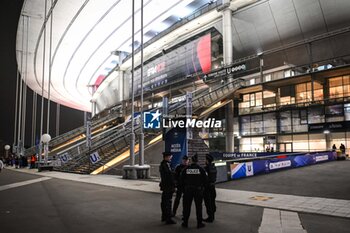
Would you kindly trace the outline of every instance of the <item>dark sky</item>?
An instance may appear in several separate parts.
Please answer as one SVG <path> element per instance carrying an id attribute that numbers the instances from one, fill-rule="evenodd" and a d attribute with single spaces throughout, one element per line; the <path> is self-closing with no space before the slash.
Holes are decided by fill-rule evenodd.
<path id="1" fill-rule="evenodd" d="M 0 29 L 1 33 L 0 40 L 0 65 L 1 63 L 0 76 L 1 81 L 0 90 L 1 97 L 0 102 L 1 109 L 0 132 L 0 154 L 3 150 L 3 145 L 7 144 L 12 145 L 14 136 L 15 116 L 16 79 L 17 63 L 15 55 L 16 47 L 16 40 L 17 26 L 23 2 L 23 0 L 0 0 Z M 60 129 L 60 133 L 62 133 L 83 125 L 83 112 L 61 106 Z M 32 116 L 32 93 L 29 89 L 27 98 L 26 133 L 25 139 L 27 145 L 31 145 L 31 128 Z M 50 133 L 53 137 L 55 134 L 56 110 L 56 103 L 51 104 Z M 39 137 L 40 118 L 38 117 L 37 120 L 37 137 Z M 38 95 L 38 107 L 41 106 L 40 97 Z M 46 109 L 44 112 L 44 121 L 46 122 Z M 40 116 L 39 107 L 37 115 Z M 47 125 L 44 122 L 45 130 Z"/>

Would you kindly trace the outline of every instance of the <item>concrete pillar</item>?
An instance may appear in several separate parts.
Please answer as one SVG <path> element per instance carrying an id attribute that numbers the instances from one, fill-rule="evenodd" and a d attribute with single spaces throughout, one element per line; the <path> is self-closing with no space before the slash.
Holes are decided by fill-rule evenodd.
<path id="1" fill-rule="evenodd" d="M 122 101 L 125 100 L 126 95 L 125 97 L 124 93 L 125 91 L 124 80 L 124 71 L 119 70 L 118 73 L 118 81 L 117 88 L 118 92 L 117 97 L 118 101 Z"/>
<path id="2" fill-rule="evenodd" d="M 234 150 L 234 128 L 233 130 L 234 122 L 234 112 L 233 101 L 224 106 L 226 107 L 225 111 L 226 129 L 226 152 L 233 152 Z"/>
<path id="3" fill-rule="evenodd" d="M 332 150 L 332 143 L 331 145 L 332 138 L 331 133 L 327 133 L 325 134 L 326 146 L 326 150 Z"/>
<path id="4" fill-rule="evenodd" d="M 222 22 L 223 24 L 223 49 L 224 61 L 224 65 L 228 65 L 232 63 L 233 61 L 233 41 L 232 18 L 232 11 L 229 7 L 225 7 L 222 12 L 223 16 Z M 229 152 L 233 152 L 234 150 L 234 132 L 233 128 L 234 124 L 234 117 L 233 102 L 231 102 L 225 106 L 226 132 L 226 151 Z M 231 0 L 223 0 L 223 5 L 227 5 L 230 6 Z"/>
<path id="5" fill-rule="evenodd" d="M 232 22 L 232 10 L 228 7 L 227 7 L 222 11 L 223 17 L 223 21 L 222 19 L 223 25 L 223 46 L 224 64 L 226 65 L 231 64 L 233 61 L 233 39 Z M 230 0 L 224 0 L 222 4 L 230 3 Z"/>
<path id="6" fill-rule="evenodd" d="M 260 76 L 260 83 L 263 83 L 264 81 L 263 71 L 264 63 L 263 54 L 257 55 L 259 56 L 259 60 Z"/>

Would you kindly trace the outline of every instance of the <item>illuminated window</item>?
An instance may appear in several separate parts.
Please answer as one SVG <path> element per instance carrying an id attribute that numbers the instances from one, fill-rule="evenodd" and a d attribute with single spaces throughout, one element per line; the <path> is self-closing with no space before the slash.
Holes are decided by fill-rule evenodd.
<path id="1" fill-rule="evenodd" d="M 258 92 L 256 93 L 255 94 L 256 106 L 262 106 L 262 92 Z"/>
<path id="2" fill-rule="evenodd" d="M 323 87 L 320 83 L 316 82 L 314 82 L 314 99 L 315 101 L 319 100 L 323 100 L 324 97 L 323 92 Z"/>
<path id="3" fill-rule="evenodd" d="M 324 123 L 325 121 L 324 108 L 312 108 L 308 109 L 308 123 L 311 124 L 320 123 Z"/>
<path id="4" fill-rule="evenodd" d="M 295 90 L 294 92 L 295 87 L 293 86 L 282 86 L 284 87 L 280 87 L 279 90 L 280 102 L 279 100 L 280 105 L 285 105 L 294 104 L 295 102 Z"/>
<path id="5" fill-rule="evenodd" d="M 296 87 L 296 101 L 297 103 L 310 102 L 312 99 L 311 86 L 311 82 L 307 83 L 297 84 Z"/>
<path id="6" fill-rule="evenodd" d="M 329 80 L 329 98 L 338 98 L 348 96 L 350 96 L 350 79 L 349 75 L 346 75 L 346 76 L 331 78 Z"/>
<path id="7" fill-rule="evenodd" d="M 288 133 L 292 131 L 292 125 L 291 120 L 292 120 L 291 116 L 291 112 L 289 111 L 285 111 L 287 112 L 281 112 L 280 115 L 280 119 L 279 117 L 280 123 L 280 132 L 283 133 Z"/>
<path id="8" fill-rule="evenodd" d="M 266 82 L 271 81 L 271 74 L 267 74 L 266 76 L 265 74 L 265 80 Z"/>
<path id="9" fill-rule="evenodd" d="M 276 106 L 276 93 L 275 93 L 271 91 L 264 91 L 263 94 L 264 98 L 263 101 L 263 105 L 266 107 L 271 107 Z"/>
<path id="10" fill-rule="evenodd" d="M 286 78 L 291 77 L 295 75 L 295 72 L 292 70 L 288 70 L 284 71 L 284 77 Z"/>
<path id="11" fill-rule="evenodd" d="M 255 93 L 247 94 L 243 95 L 243 102 L 239 103 L 240 110 L 240 114 L 241 113 L 249 112 L 249 108 L 247 111 L 247 108 L 259 106 L 262 106 L 262 92 L 259 92 Z"/>
<path id="12" fill-rule="evenodd" d="M 244 96 L 243 94 L 243 100 L 244 102 L 248 102 L 249 100 L 249 94 L 245 94 Z"/>
<path id="13" fill-rule="evenodd" d="M 255 93 L 251 94 L 250 95 L 250 106 L 255 106 Z"/>
<path id="14" fill-rule="evenodd" d="M 275 113 L 266 113 L 268 114 L 264 114 L 263 119 L 264 117 L 264 130 L 266 134 L 273 134 L 277 133 L 277 125 Z"/>

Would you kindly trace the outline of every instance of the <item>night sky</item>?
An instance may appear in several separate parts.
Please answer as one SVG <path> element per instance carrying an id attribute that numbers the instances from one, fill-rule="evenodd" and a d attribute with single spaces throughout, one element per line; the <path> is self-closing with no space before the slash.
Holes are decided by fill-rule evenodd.
<path id="1" fill-rule="evenodd" d="M 14 137 L 15 115 L 16 82 L 17 63 L 15 55 L 16 47 L 16 40 L 17 26 L 23 2 L 23 0 L 0 0 L 0 28 L 1 32 L 0 41 L 0 59 L 1 63 L 0 76 L 1 80 L 0 91 L 1 98 L 0 103 L 1 108 L 0 139 L 0 157 L 2 156 L 4 145 L 7 144 L 12 145 Z M 61 106 L 60 117 L 60 133 L 62 133 L 83 125 L 84 120 L 83 117 L 84 116 L 83 112 Z M 26 128 L 25 145 L 30 146 L 32 141 L 31 137 L 32 113 L 33 110 L 32 105 L 33 92 L 28 89 L 27 101 Z M 50 124 L 50 134 L 55 137 L 56 107 L 56 103 L 51 103 Z M 37 129 L 36 137 L 39 138 L 40 130 L 40 116 L 41 96 L 38 96 Z M 44 129 L 46 129 L 46 116 L 47 112 L 46 107 L 46 102 L 45 100 L 44 121 Z"/>

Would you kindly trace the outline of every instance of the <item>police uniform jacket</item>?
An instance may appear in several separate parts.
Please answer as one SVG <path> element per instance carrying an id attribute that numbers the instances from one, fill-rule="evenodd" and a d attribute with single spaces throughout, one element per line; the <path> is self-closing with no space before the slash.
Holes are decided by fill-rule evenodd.
<path id="1" fill-rule="evenodd" d="M 207 185 L 215 185 L 217 177 L 217 170 L 214 164 L 212 163 L 209 164 L 205 166 L 205 170 L 208 176 L 207 183 Z"/>
<path id="2" fill-rule="evenodd" d="M 175 184 L 178 186 L 180 186 L 180 182 L 182 182 L 180 180 L 182 171 L 188 166 L 183 164 L 178 164 L 180 165 L 176 166 L 175 171 Z"/>
<path id="3" fill-rule="evenodd" d="M 170 166 L 170 163 L 165 160 L 163 160 L 160 165 L 159 170 L 161 177 L 160 187 L 162 191 L 174 191 L 175 186 L 174 177 L 173 173 Z"/>
<path id="4" fill-rule="evenodd" d="M 181 174 L 181 185 L 183 185 L 183 187 L 196 187 L 200 188 L 204 187 L 205 183 L 207 182 L 207 178 L 205 170 L 197 164 L 191 164 L 184 169 Z"/>

